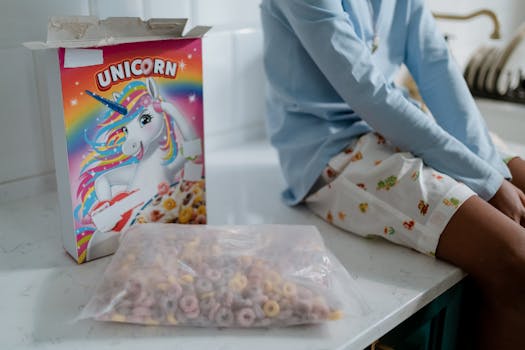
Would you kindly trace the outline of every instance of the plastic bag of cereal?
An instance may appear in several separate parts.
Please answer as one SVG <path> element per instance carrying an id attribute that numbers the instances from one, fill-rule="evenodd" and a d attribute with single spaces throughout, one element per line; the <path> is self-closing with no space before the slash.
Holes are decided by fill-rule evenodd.
<path id="1" fill-rule="evenodd" d="M 82 312 L 80 318 L 93 318 L 99 320 L 154 325 L 178 325 L 208 327 L 280 327 L 293 325 L 317 323 L 342 318 L 349 311 L 358 314 L 364 310 L 364 305 L 355 288 L 355 283 L 341 264 L 325 247 L 320 234 L 314 226 L 266 225 L 242 226 L 216 226 L 164 224 L 144 224 L 133 227 L 123 236 L 119 249 L 105 272 L 94 296 Z"/>

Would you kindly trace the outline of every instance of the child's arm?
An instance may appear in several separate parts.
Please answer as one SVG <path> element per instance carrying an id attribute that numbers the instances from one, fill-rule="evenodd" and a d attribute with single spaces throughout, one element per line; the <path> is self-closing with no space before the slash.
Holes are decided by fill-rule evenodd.
<path id="1" fill-rule="evenodd" d="M 489 136 L 487 128 L 480 113 L 456 63 L 450 54 L 446 43 L 442 35 L 436 26 L 432 14 L 425 8 L 422 0 L 412 0 L 409 18 L 407 43 L 405 53 L 405 62 L 416 82 L 423 98 L 439 125 L 450 134 L 463 143 L 473 152 L 497 170 L 505 177 L 510 178 L 511 174 L 498 153 Z"/>
<path id="2" fill-rule="evenodd" d="M 356 34 L 347 14 L 343 9 L 340 1 L 326 0 L 276 0 L 263 3 L 263 10 L 279 17 L 282 22 L 287 24 L 296 35 L 305 49 L 342 98 L 372 127 L 396 145 L 420 157 L 429 165 L 465 183 L 483 198 L 487 200 L 494 195 L 503 182 L 503 176 L 489 164 L 444 130 L 425 114 L 406 99 L 401 92 L 388 84 L 381 71 L 375 67 L 369 48 Z"/>

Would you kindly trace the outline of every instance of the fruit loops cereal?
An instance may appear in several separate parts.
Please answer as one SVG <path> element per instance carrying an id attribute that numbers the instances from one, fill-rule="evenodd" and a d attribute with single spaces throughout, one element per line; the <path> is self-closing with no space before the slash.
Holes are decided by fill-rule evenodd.
<path id="1" fill-rule="evenodd" d="M 355 292 L 351 286 L 352 280 L 342 265 L 326 250 L 319 232 L 312 226 L 261 225 L 257 226 L 204 226 L 169 224 L 144 224 L 135 226 L 124 235 L 120 247 L 107 269 L 95 294 L 82 313 L 81 318 L 94 318 L 98 320 L 153 325 L 179 325 L 205 327 L 277 327 L 315 323 L 343 318 L 348 300 L 355 300 Z M 339 300 L 345 300 L 344 306 Z"/>
<path id="2" fill-rule="evenodd" d="M 136 223 L 152 223 L 157 222 L 187 224 L 206 224 L 205 184 L 204 180 L 194 181 L 187 181 L 183 180 L 171 186 L 166 183 L 160 183 L 158 192 L 149 203 L 144 206 L 141 213 L 136 218 Z"/>

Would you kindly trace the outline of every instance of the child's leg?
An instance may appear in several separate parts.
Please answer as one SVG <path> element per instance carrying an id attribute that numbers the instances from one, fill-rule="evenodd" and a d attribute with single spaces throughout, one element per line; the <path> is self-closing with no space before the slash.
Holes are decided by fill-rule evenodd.
<path id="1" fill-rule="evenodd" d="M 393 242 L 430 254 L 436 253 L 439 258 L 446 260 L 464 269 L 474 277 L 484 298 L 483 315 L 478 341 L 485 349 L 504 349 L 516 347 L 521 337 L 520 331 L 525 329 L 525 229 L 488 203 L 478 197 L 464 185 L 459 184 L 447 176 L 425 166 L 422 161 L 406 153 L 399 153 L 379 135 L 367 134 L 331 160 L 322 177 L 326 184 L 306 198 L 305 202 L 311 210 L 327 221 L 348 231 L 362 235 L 382 236 Z M 516 180 L 521 179 L 525 185 L 525 162 L 517 171 L 522 175 L 514 175 Z"/>
<path id="2" fill-rule="evenodd" d="M 479 349 L 517 349 L 523 338 L 522 332 L 525 328 L 525 229 L 504 215 L 489 204 L 477 197 L 470 197 L 458 210 L 449 222 L 440 238 L 436 253 L 437 257 L 450 262 L 464 269 L 476 280 L 484 297 L 482 312 L 481 328 L 479 334 Z"/>

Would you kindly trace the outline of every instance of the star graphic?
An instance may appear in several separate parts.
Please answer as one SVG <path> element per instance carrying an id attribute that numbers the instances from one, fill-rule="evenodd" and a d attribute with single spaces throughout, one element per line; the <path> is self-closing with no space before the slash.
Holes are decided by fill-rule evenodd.
<path id="1" fill-rule="evenodd" d="M 196 95 L 194 94 L 192 94 L 188 96 L 188 99 L 190 103 L 194 103 L 196 99 Z"/>
<path id="2" fill-rule="evenodd" d="M 187 58 L 188 56 L 188 59 L 192 59 L 192 54 L 188 54 Z"/>
<path id="3" fill-rule="evenodd" d="M 185 68 L 186 66 L 186 65 L 184 61 L 182 60 L 180 60 L 179 63 L 179 67 L 182 72 Z"/>
<path id="4" fill-rule="evenodd" d="M 72 99 L 70 102 L 71 106 L 76 106 L 78 104 L 78 100 L 75 98 L 76 99 Z"/>

